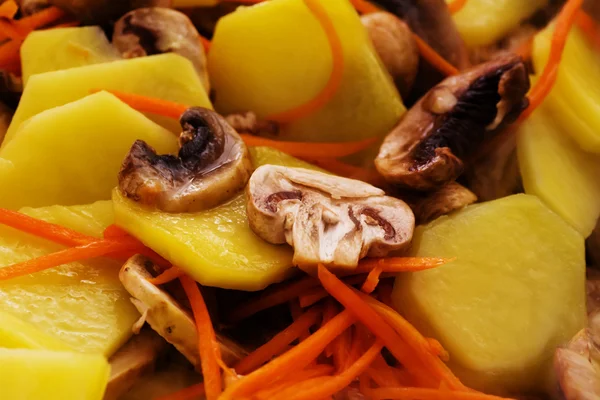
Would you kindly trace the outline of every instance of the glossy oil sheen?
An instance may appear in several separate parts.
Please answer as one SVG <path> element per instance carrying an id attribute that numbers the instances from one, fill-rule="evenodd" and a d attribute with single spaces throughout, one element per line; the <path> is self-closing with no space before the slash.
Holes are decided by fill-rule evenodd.
<path id="1" fill-rule="evenodd" d="M 470 206 L 449 216 L 444 216 L 416 230 L 412 254 L 419 256 L 458 257 L 455 261 L 432 270 L 400 275 L 397 279 L 393 294 L 394 303 L 421 332 L 439 340 L 450 353 L 450 365 L 457 375 L 469 386 L 487 393 L 522 393 L 550 388 L 549 378 L 554 350 L 566 342 L 585 325 L 585 262 L 583 237 L 534 196 L 520 194 L 485 203 Z"/>

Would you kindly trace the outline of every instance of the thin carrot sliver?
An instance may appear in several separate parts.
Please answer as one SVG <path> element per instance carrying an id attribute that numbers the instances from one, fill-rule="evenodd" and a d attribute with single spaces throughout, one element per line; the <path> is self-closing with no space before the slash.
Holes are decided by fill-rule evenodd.
<path id="1" fill-rule="evenodd" d="M 392 388 L 384 388 L 370 389 L 368 393 L 370 400 L 413 400 L 417 399 L 422 400 L 509 400 L 506 398 L 475 392 L 468 392 L 452 391 L 445 389 L 415 388 L 394 387 Z"/>
<path id="2" fill-rule="evenodd" d="M 431 338 L 426 338 L 432 353 L 440 358 L 443 362 L 448 362 L 450 357 L 448 351 L 442 346 L 440 342 L 435 339 Z"/>
<path id="3" fill-rule="evenodd" d="M 5 19 L 0 19 L 0 35 L 2 35 L 3 39 L 7 38 L 15 40 L 21 41 L 25 39 L 28 33 L 21 30 L 15 27 L 13 23 Z"/>
<path id="4" fill-rule="evenodd" d="M 127 250 L 135 246 L 135 242 L 127 241 L 120 242 L 104 240 L 98 240 L 98 241 L 75 247 L 69 248 L 32 259 L 23 262 L 0 268 L 0 280 L 6 280 L 38 272 L 65 264 L 103 256 L 116 252 Z"/>
<path id="5" fill-rule="evenodd" d="M 556 80 L 565 45 L 571 28 L 578 16 L 578 13 L 584 0 L 568 0 L 559 13 L 556 19 L 555 29 L 553 34 L 549 57 L 542 73 L 528 95 L 529 101 L 529 105 L 520 116 L 518 121 L 522 121 L 528 117 L 544 100 L 551 91 Z"/>
<path id="6" fill-rule="evenodd" d="M 205 395 L 204 384 L 200 383 L 195 385 L 188 387 L 173 393 L 158 397 L 154 400 L 194 400 L 201 396 Z"/>
<path id="7" fill-rule="evenodd" d="M 384 345 L 379 341 L 376 341 L 371 347 L 346 369 L 333 377 L 315 378 L 300 383 L 280 393 L 279 398 L 290 400 L 311 400 L 331 396 L 348 386 L 351 382 L 365 371 L 381 351 Z"/>
<path id="8" fill-rule="evenodd" d="M 101 89 L 94 89 L 90 92 L 96 92 L 104 90 L 112 94 L 131 107 L 137 110 L 137 111 L 151 113 L 173 118 L 178 120 L 184 112 L 189 108 L 188 106 L 161 99 L 113 90 Z"/>
<path id="9" fill-rule="evenodd" d="M 448 3 L 448 8 L 451 14 L 454 14 L 458 12 L 466 5 L 467 1 L 468 0 L 453 0 L 449 5 Z"/>
<path id="10" fill-rule="evenodd" d="M 362 291 L 369 294 L 373 292 L 376 288 L 379 283 L 380 276 L 383 271 L 382 263 L 380 263 L 371 270 L 361 288 Z"/>
<path id="11" fill-rule="evenodd" d="M 21 19 L 14 22 L 14 25 L 24 33 L 26 34 L 34 30 L 47 25 L 58 20 L 67 14 L 59 8 L 53 6 L 44 9 L 38 12 L 27 17 Z"/>
<path id="12" fill-rule="evenodd" d="M 128 237 L 132 237 L 129 233 L 120 227 L 114 224 L 110 224 L 107 228 L 106 227 L 103 233 L 103 237 L 107 239 L 116 239 Z"/>
<path id="13" fill-rule="evenodd" d="M 366 373 L 375 383 L 381 387 L 390 387 L 401 386 L 401 383 L 394 373 L 393 368 L 388 365 L 385 360 L 380 353 L 373 361 L 371 365 L 367 370 Z"/>
<path id="14" fill-rule="evenodd" d="M 183 276 L 184 272 L 180 269 L 175 266 L 171 266 L 171 267 L 167 269 L 159 275 L 155 277 L 148 279 L 148 283 L 149 282 L 154 285 L 161 285 L 170 282 L 179 278 Z"/>
<path id="15" fill-rule="evenodd" d="M 260 399 L 269 400 L 274 399 L 283 390 L 290 387 L 299 382 L 313 378 L 328 375 L 334 372 L 333 366 L 325 364 L 318 364 L 318 365 L 307 368 L 295 374 L 288 379 L 267 389 L 261 391 L 256 394 L 256 398 Z"/>
<path id="16" fill-rule="evenodd" d="M 413 33 L 413 37 L 417 45 L 420 55 L 429 63 L 438 70 L 447 76 L 457 75 L 459 73 L 458 69 L 451 64 L 440 55 L 422 39 L 417 35 Z"/>
<path id="17" fill-rule="evenodd" d="M 455 260 L 455 258 L 418 257 L 390 257 L 386 258 L 369 258 L 361 260 L 356 268 L 351 272 L 356 273 L 368 273 L 378 266 L 382 267 L 382 272 L 415 272 L 438 267 Z"/>
<path id="18" fill-rule="evenodd" d="M 195 281 L 185 274 L 179 279 L 190 302 L 196 325 L 198 336 L 198 345 L 201 362 L 201 368 L 204 379 L 204 387 L 206 394 L 207 400 L 214 400 L 218 399 L 222 391 L 222 382 L 219 364 L 217 360 L 221 358 L 219 344 L 217 340 L 210 316 L 202 295 Z"/>
<path id="19" fill-rule="evenodd" d="M 322 326 L 329 322 L 338 312 L 337 307 L 333 299 L 328 299 L 325 303 L 324 307 L 322 320 L 321 325 Z M 324 353 L 325 357 L 330 358 L 333 354 L 333 342 L 326 346 Z M 300 297 L 300 306 L 303 307 L 301 301 Z"/>
<path id="20" fill-rule="evenodd" d="M 338 336 L 330 345 L 333 349 L 332 348 L 333 361 L 335 366 L 338 371 L 342 370 L 344 365 L 346 365 L 346 361 L 349 356 L 351 343 L 352 343 L 352 331 L 349 327 L 348 329 Z"/>
<path id="21" fill-rule="evenodd" d="M 299 296 L 299 303 L 302 308 L 306 308 L 329 296 L 328 292 L 324 288 L 320 287 L 316 287 Z M 344 282 L 349 285 L 353 285 L 358 284 L 364 282 L 365 277 L 362 273 L 361 275 L 356 275 L 343 278 Z"/>
<path id="22" fill-rule="evenodd" d="M 365 0 L 350 0 L 350 1 L 354 7 L 359 13 L 363 14 L 367 14 L 376 12 L 381 11 L 377 6 Z"/>
<path id="23" fill-rule="evenodd" d="M 290 325 L 285 329 L 277 334 L 270 340 L 239 361 L 234 368 L 237 373 L 244 375 L 253 371 L 276 356 L 284 352 L 288 345 L 298 338 L 300 335 L 318 322 L 321 315 L 321 308 L 316 307 L 307 311 L 300 316 Z"/>
<path id="24" fill-rule="evenodd" d="M 17 12 L 19 7 L 15 1 L 13 0 L 7 0 L 0 4 L 0 18 L 2 18 L 13 19 Z"/>
<path id="25" fill-rule="evenodd" d="M 316 96 L 307 102 L 301 105 L 286 111 L 270 115 L 265 119 L 282 123 L 287 123 L 308 116 L 326 105 L 334 96 L 337 92 L 342 82 L 344 67 L 344 55 L 341 40 L 329 15 L 320 0 L 304 0 L 304 3 L 313 15 L 318 21 L 326 35 L 330 49 L 332 61 L 332 66 L 329 78 L 325 86 Z"/>
<path id="26" fill-rule="evenodd" d="M 230 400 L 242 398 L 254 393 L 264 388 L 264 382 L 272 382 L 278 379 L 282 379 L 304 368 L 316 359 L 323 351 L 328 344 L 354 323 L 355 319 L 349 311 L 343 311 L 301 343 L 291 349 L 260 368 L 247 375 L 227 388 L 219 400 Z"/>
<path id="27" fill-rule="evenodd" d="M 298 299 L 294 299 L 290 301 L 290 312 L 294 321 L 296 321 L 303 313 L 303 311 L 299 304 Z M 307 327 L 302 333 L 301 331 L 298 337 L 298 338 L 300 342 L 306 339 L 310 334 L 310 333 Z"/>

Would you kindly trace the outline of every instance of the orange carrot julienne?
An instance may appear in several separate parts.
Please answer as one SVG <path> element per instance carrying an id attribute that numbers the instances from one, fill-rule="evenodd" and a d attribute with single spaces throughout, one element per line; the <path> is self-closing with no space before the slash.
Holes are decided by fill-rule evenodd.
<path id="1" fill-rule="evenodd" d="M 440 358 L 442 361 L 447 362 L 449 361 L 449 354 L 447 350 L 442 346 L 440 342 L 432 338 L 426 338 L 432 353 Z"/>
<path id="2" fill-rule="evenodd" d="M 383 271 L 382 265 L 376 265 L 369 273 L 366 279 L 361 288 L 364 293 L 372 293 L 375 289 L 379 283 L 380 276 Z"/>
<path id="3" fill-rule="evenodd" d="M 434 67 L 444 74 L 448 76 L 456 75 L 459 73 L 458 69 L 451 64 L 440 55 L 422 39 L 417 35 L 413 33 L 413 37 L 416 43 L 420 53 L 421 57 L 424 59 Z"/>
<path id="4" fill-rule="evenodd" d="M 265 119 L 282 123 L 287 123 L 308 116 L 326 105 L 334 96 L 337 92 L 342 82 L 344 67 L 344 56 L 342 44 L 339 36 L 332 21 L 320 0 L 303 0 L 305 4 L 313 15 L 318 21 L 326 35 L 330 49 L 332 61 L 332 67 L 329 78 L 324 88 L 313 98 L 307 102 L 301 105 L 286 111 L 270 115 Z"/>
<path id="5" fill-rule="evenodd" d="M 349 328 L 338 336 L 330 345 L 332 348 L 333 362 L 335 366 L 337 371 L 341 371 L 346 364 L 346 362 L 349 356 L 351 343 L 352 343 L 352 335 L 353 333 L 351 328 Z"/>
<path id="6" fill-rule="evenodd" d="M 600 47 L 600 28 L 596 22 L 584 11 L 580 10 L 575 21 L 575 23 L 580 30 L 581 30 L 588 40 L 589 42 L 593 44 L 596 49 Z"/>
<path id="7" fill-rule="evenodd" d="M 151 284 L 156 285 L 161 285 L 170 282 L 179 278 L 183 276 L 184 272 L 180 269 L 175 266 L 171 266 L 171 267 L 167 269 L 159 275 L 148 280 Z"/>
<path id="8" fill-rule="evenodd" d="M 379 354 L 373 361 L 369 367 L 366 372 L 369 377 L 378 385 L 381 387 L 392 387 L 401 386 L 401 383 L 394 373 L 393 368 L 389 366 L 381 354 Z"/>
<path id="9" fill-rule="evenodd" d="M 328 344 L 354 323 L 355 319 L 349 311 L 343 311 L 302 342 L 265 365 L 242 378 L 225 390 L 222 396 L 219 400 L 230 400 L 242 398 L 252 394 L 263 388 L 264 382 L 272 382 L 278 379 L 282 379 L 304 368 L 316 359 L 323 351 Z"/>
<path id="10" fill-rule="evenodd" d="M 365 0 L 350 0 L 352 4 L 357 11 L 362 14 L 367 14 L 377 12 L 381 10 L 378 7 L 371 3 Z"/>
<path id="11" fill-rule="evenodd" d="M 204 388 L 206 392 L 207 400 L 214 400 L 218 399 L 222 391 L 222 384 L 220 368 L 217 360 L 221 358 L 220 349 L 210 317 L 205 302 L 196 282 L 186 275 L 179 278 L 179 279 L 190 302 L 196 325 L 198 336 L 198 344 L 200 355 L 202 372 L 204 379 Z"/>
<path id="12" fill-rule="evenodd" d="M 441 389 L 420 388 L 406 387 L 395 387 L 391 388 L 383 388 L 369 389 L 368 394 L 369 398 L 373 400 L 413 400 L 417 399 L 422 400 L 509 400 L 509 399 L 496 396 L 471 391 L 467 392 L 453 391 Z"/>
<path id="13" fill-rule="evenodd" d="M 0 46 L 0 69 L 8 70 L 14 65 L 20 65 L 20 49 L 22 42 L 19 40 L 11 40 L 1 45 Z"/>
<path id="14" fill-rule="evenodd" d="M 204 383 L 200 383 L 195 385 L 194 385 L 173 393 L 158 397 L 154 400 L 194 400 L 201 396 L 205 394 Z"/>
<path id="15" fill-rule="evenodd" d="M 7 0 L 0 4 L 0 18 L 2 18 L 13 19 L 16 14 L 18 10 L 18 6 L 14 0 Z"/>
<path id="16" fill-rule="evenodd" d="M 0 280 L 6 280 L 42 271 L 69 263 L 104 256 L 109 254 L 134 248 L 136 244 L 130 241 L 124 241 L 120 242 L 105 240 L 98 241 L 75 247 L 69 248 L 12 265 L 0 268 Z"/>
<path id="17" fill-rule="evenodd" d="M 364 273 L 371 272 L 375 267 L 379 266 L 382 268 L 382 272 L 414 272 L 439 267 L 456 259 L 454 258 L 417 257 L 389 257 L 387 258 L 367 258 L 360 261 L 356 269 L 351 272 L 356 273 Z"/>
<path id="18" fill-rule="evenodd" d="M 299 304 L 298 299 L 294 299 L 289 302 L 290 308 L 290 312 L 294 321 L 296 321 L 303 313 L 303 311 Z M 310 334 L 308 328 L 301 332 L 298 338 L 300 342 L 306 339 Z"/>
<path id="19" fill-rule="evenodd" d="M 52 6 L 44 9 L 29 16 L 18 20 L 14 22 L 15 26 L 24 33 L 26 34 L 34 30 L 39 28 L 50 24 L 58 20 L 66 15 L 66 13 L 57 7 Z"/>
<path id="20" fill-rule="evenodd" d="M 321 287 L 317 287 L 309 290 L 303 294 L 299 296 L 299 303 L 302 308 L 308 307 L 329 296 L 326 290 Z M 344 282 L 349 285 L 355 285 L 361 283 L 363 283 L 366 278 L 363 274 L 342 278 Z"/>
<path id="21" fill-rule="evenodd" d="M 0 34 L 3 36 L 3 40 L 7 38 L 15 40 L 21 41 L 25 39 L 28 33 L 21 30 L 15 27 L 13 23 L 5 19 L 0 19 Z"/>
<path id="22" fill-rule="evenodd" d="M 321 326 L 325 325 L 328 322 L 338 313 L 338 309 L 333 299 L 328 299 L 325 303 L 322 317 Z M 333 354 L 334 344 L 333 342 L 325 347 L 324 353 L 325 357 L 330 358 Z M 300 306 L 303 307 L 300 297 Z"/>
<path id="23" fill-rule="evenodd" d="M 288 379 L 270 388 L 262 390 L 255 395 L 256 398 L 262 400 L 270 400 L 276 398 L 280 392 L 298 383 L 309 379 L 327 375 L 330 375 L 334 370 L 331 365 L 323 364 L 319 364 L 298 372 Z"/>
<path id="24" fill-rule="evenodd" d="M 128 237 L 132 237 L 131 236 L 128 232 L 114 224 L 110 224 L 107 228 L 106 227 L 103 233 L 103 237 L 107 239 L 116 239 Z"/>
<path id="25" fill-rule="evenodd" d="M 112 94 L 131 107 L 141 112 L 146 112 L 173 118 L 178 120 L 184 112 L 189 108 L 188 106 L 173 102 L 156 98 L 144 96 L 136 94 L 123 92 L 115 90 L 101 89 L 92 89 L 92 93 L 104 90 Z"/>
<path id="26" fill-rule="evenodd" d="M 583 0 L 568 0 L 556 18 L 556 23 L 551 45 L 549 58 L 538 80 L 528 95 L 529 99 L 529 105 L 520 116 L 518 121 L 523 121 L 541 104 L 552 89 L 557 77 L 560 63 L 569 32 L 577 17 L 579 10 L 582 6 Z"/>
<path id="27" fill-rule="evenodd" d="M 300 335 L 318 322 L 322 311 L 321 307 L 316 307 L 307 311 L 300 316 L 290 325 L 285 329 L 277 334 L 270 340 L 266 343 L 258 348 L 238 362 L 234 368 L 237 373 L 243 375 L 250 373 L 274 357 L 282 353 L 290 343 L 297 339 Z"/>
<path id="28" fill-rule="evenodd" d="M 466 4 L 467 2 L 467 0 L 453 0 L 449 5 L 448 3 L 448 8 L 451 14 L 454 14 L 461 10 Z"/>

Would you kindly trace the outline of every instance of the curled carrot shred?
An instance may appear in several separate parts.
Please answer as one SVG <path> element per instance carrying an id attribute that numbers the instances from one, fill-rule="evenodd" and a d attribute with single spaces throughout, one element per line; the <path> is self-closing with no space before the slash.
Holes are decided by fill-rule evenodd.
<path id="1" fill-rule="evenodd" d="M 298 119 L 303 118 L 315 112 L 327 104 L 337 92 L 342 82 L 344 67 L 344 55 L 341 40 L 330 17 L 322 4 L 321 0 L 304 0 L 305 4 L 313 15 L 318 21 L 326 35 L 330 49 L 332 61 L 332 67 L 329 78 L 324 88 L 314 98 L 303 104 L 289 110 L 271 115 L 265 119 L 283 123 L 288 123 Z"/>
<path id="2" fill-rule="evenodd" d="M 323 364 L 318 364 L 318 365 L 307 368 L 295 374 L 290 378 L 285 380 L 280 384 L 268 389 L 262 390 L 256 394 L 256 398 L 262 400 L 269 400 L 277 398 L 282 391 L 300 382 L 314 378 L 329 375 L 333 372 L 333 368 L 331 365 Z"/>
<path id="3" fill-rule="evenodd" d="M 34 30 L 43 27 L 52 23 L 66 16 L 66 13 L 59 8 L 54 6 L 51 6 L 33 14 L 29 16 L 18 20 L 14 22 L 14 26 L 18 28 L 25 36 Z"/>
<path id="4" fill-rule="evenodd" d="M 184 272 L 180 269 L 175 266 L 171 266 L 171 267 L 167 269 L 159 275 L 155 277 L 148 279 L 148 283 L 149 282 L 154 285 L 161 285 L 170 282 L 179 278 L 183 276 Z"/>
<path id="5" fill-rule="evenodd" d="M 362 291 L 369 294 L 373 292 L 376 288 L 379 283 L 380 277 L 383 271 L 382 265 L 376 265 L 369 273 L 366 279 L 361 288 Z"/>
<path id="6" fill-rule="evenodd" d="M 359 13 L 363 14 L 367 14 L 377 12 L 381 10 L 375 5 L 365 0 L 350 0 L 350 1 L 354 7 Z"/>
<path id="7" fill-rule="evenodd" d="M 194 400 L 204 395 L 205 393 L 204 384 L 200 383 L 183 389 L 174 393 L 173 393 L 158 397 L 154 400 Z"/>
<path id="8" fill-rule="evenodd" d="M 112 94 L 131 107 L 138 111 L 156 114 L 176 119 L 179 119 L 184 112 L 189 108 L 188 106 L 156 98 L 113 90 L 98 89 L 94 89 L 90 91 L 93 93 L 104 90 Z"/>
<path id="9" fill-rule="evenodd" d="M 451 64 L 440 55 L 426 42 L 417 35 L 413 34 L 414 39 L 418 48 L 421 57 L 438 70 L 447 76 L 451 76 L 456 75 L 459 73 L 458 69 Z"/>
<path id="10" fill-rule="evenodd" d="M 219 363 L 221 357 L 219 344 L 217 341 L 214 329 L 205 302 L 196 282 L 188 276 L 184 275 L 179 278 L 185 292 L 190 302 L 196 325 L 198 336 L 198 346 L 200 355 L 202 372 L 204 379 L 204 387 L 206 394 L 207 400 L 217 400 L 221 394 L 222 390 L 222 381 Z"/>
<path id="11" fill-rule="evenodd" d="M 448 4 L 448 8 L 451 14 L 454 14 L 458 12 L 466 5 L 467 1 L 468 0 L 453 0 L 452 2 Z"/>
<path id="12" fill-rule="evenodd" d="M 570 30 L 578 16 L 578 13 L 584 0 L 568 0 L 556 18 L 556 24 L 552 39 L 549 58 L 538 80 L 529 93 L 529 105 L 519 117 L 519 121 L 523 121 L 541 104 L 552 89 L 557 77 L 562 56 Z"/>

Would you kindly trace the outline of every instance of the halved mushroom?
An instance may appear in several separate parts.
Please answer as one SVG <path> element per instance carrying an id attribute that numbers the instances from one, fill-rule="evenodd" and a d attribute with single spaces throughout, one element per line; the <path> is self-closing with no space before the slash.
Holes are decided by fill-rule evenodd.
<path id="1" fill-rule="evenodd" d="M 477 196 L 467 188 L 455 182 L 450 182 L 437 190 L 429 193 L 420 193 L 402 197 L 410 206 L 414 213 L 418 224 L 424 224 L 433 220 L 439 217 L 460 209 L 477 201 Z"/>
<path id="2" fill-rule="evenodd" d="M 361 22 L 365 27 L 373 45 L 387 70 L 392 77 L 396 86 L 404 99 L 408 96 L 417 74 L 419 65 L 419 52 L 411 31 L 407 24 L 392 14 L 385 12 L 376 12 L 361 16 Z"/>
<path id="3" fill-rule="evenodd" d="M 141 255 L 135 255 L 128 260 L 120 270 L 119 277 L 124 287 L 132 296 L 132 302 L 152 329 L 175 347 L 181 353 L 199 370 L 200 364 L 198 345 L 198 338 L 195 323 L 189 312 L 180 306 L 173 297 L 148 281 L 153 275 L 148 271 L 154 267 L 152 261 Z M 223 360 L 230 367 L 247 354 L 245 350 L 229 339 L 217 333 L 217 338 L 221 346 L 221 353 Z"/>
<path id="4" fill-rule="evenodd" d="M 123 163 L 119 176 L 119 188 L 124 196 L 146 205 L 153 206 L 167 212 L 193 212 L 213 207 L 229 199 L 244 187 L 249 177 L 252 167 L 247 148 L 237 132 L 218 114 L 210 110 L 194 106 L 183 113 L 180 121 L 183 131 L 180 136 L 180 149 L 177 157 L 170 155 L 157 155 L 153 148 L 141 140 L 135 142 Z"/>
<path id="5" fill-rule="evenodd" d="M 375 162 L 376 168 L 388 182 L 417 190 L 432 190 L 454 180 L 463 172 L 464 166 L 463 160 L 473 154 L 484 140 L 492 136 L 507 123 L 513 122 L 529 102 L 525 96 L 529 88 L 529 79 L 523 61 L 517 56 L 508 54 L 498 59 L 472 68 L 459 75 L 448 78 L 432 89 L 405 114 L 399 123 L 385 139 Z"/>
<path id="6" fill-rule="evenodd" d="M 183 13 L 173 9 L 157 7 L 135 9 L 122 16 L 115 25 L 112 40 L 114 45 L 124 58 L 132 58 L 171 52 L 179 54 L 187 58 L 193 63 L 208 94 L 210 89 L 206 64 L 206 56 L 200 40 L 200 35 L 188 17 Z"/>
<path id="7" fill-rule="evenodd" d="M 149 329 L 144 329 L 139 334 L 135 335 L 109 359 L 111 370 L 109 381 L 104 396 L 104 400 L 115 400 L 119 398 L 133 387 L 138 379 L 143 375 L 153 370 L 157 358 L 162 351 L 167 348 L 167 343 L 158 335 L 153 331 Z"/>
<path id="8" fill-rule="evenodd" d="M 411 243 L 414 227 L 414 216 L 407 204 L 396 198 L 385 196 L 382 190 L 361 181 L 344 178 L 302 168 L 293 168 L 271 165 L 265 165 L 258 168 L 250 178 L 247 188 L 247 213 L 250 226 L 257 235 L 268 242 L 276 244 L 287 243 L 294 247 L 293 264 L 300 266 L 313 266 L 320 263 L 341 267 L 356 267 L 360 259 L 366 256 L 381 257 L 392 251 L 403 249 Z"/>

